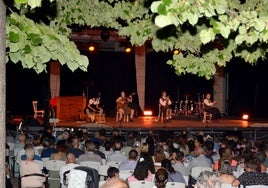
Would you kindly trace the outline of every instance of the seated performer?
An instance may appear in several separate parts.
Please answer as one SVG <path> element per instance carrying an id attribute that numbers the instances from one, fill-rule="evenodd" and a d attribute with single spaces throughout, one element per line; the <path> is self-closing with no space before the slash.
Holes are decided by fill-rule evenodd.
<path id="1" fill-rule="evenodd" d="M 102 114 L 103 113 L 103 109 L 99 106 L 100 102 L 101 94 L 99 93 L 98 92 L 97 96 L 90 99 L 89 99 L 87 107 L 84 110 L 84 112 L 92 123 L 93 122 L 95 121 L 95 116 L 98 112 L 98 114 Z"/>
<path id="2" fill-rule="evenodd" d="M 127 115 L 129 114 L 130 116 L 130 121 L 133 122 L 134 111 L 135 110 L 131 108 L 128 104 L 128 103 L 131 99 L 130 97 L 126 97 L 124 91 L 122 91 L 120 97 L 117 98 L 116 102 L 117 106 L 117 110 L 119 113 L 119 121 L 120 123 L 123 119 L 123 116 L 124 114 Z"/>
<path id="3" fill-rule="evenodd" d="M 167 95 L 166 91 L 162 91 L 161 94 L 161 98 L 159 100 L 159 110 L 158 119 L 157 117 L 156 121 L 160 121 L 159 120 L 162 114 L 163 118 L 163 121 L 168 121 L 171 117 L 171 115 L 166 113 L 170 112 L 169 111 L 171 103 L 172 103 L 170 99 Z"/>
<path id="4" fill-rule="evenodd" d="M 220 118 L 220 113 L 219 109 L 214 106 L 216 103 L 216 101 L 213 101 L 212 103 L 211 98 L 211 94 L 209 93 L 207 93 L 203 102 L 204 106 L 204 114 L 203 122 L 204 122 L 208 121 L 206 120 L 206 115 L 205 113 L 207 113 L 211 114 L 211 118 L 209 119 L 214 119 L 215 120 L 219 118 Z M 209 121 L 211 120 L 207 120 Z"/>

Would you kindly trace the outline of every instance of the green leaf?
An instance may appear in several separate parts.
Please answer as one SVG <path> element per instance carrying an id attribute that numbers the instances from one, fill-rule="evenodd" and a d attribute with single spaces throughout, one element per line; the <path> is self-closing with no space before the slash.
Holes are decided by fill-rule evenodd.
<path id="1" fill-rule="evenodd" d="M 41 4 L 42 0 L 28 0 L 28 4 L 31 8 L 32 9 L 36 8 L 37 7 L 41 7 Z"/>
<path id="2" fill-rule="evenodd" d="M 202 30 L 200 33 L 200 38 L 203 44 L 205 44 L 213 40 L 214 40 L 215 36 L 215 35 L 210 27 L 208 30 Z"/>
<path id="3" fill-rule="evenodd" d="M 172 3 L 172 0 L 162 0 L 163 3 L 168 6 L 169 5 Z"/>
<path id="4" fill-rule="evenodd" d="M 8 39 L 11 40 L 9 41 L 15 43 L 19 41 L 19 35 L 18 34 L 13 32 L 12 30 L 9 34 L 9 35 Z"/>
<path id="5" fill-rule="evenodd" d="M 30 46 L 27 44 L 26 46 L 25 44 L 24 51 L 26 54 L 28 53 L 32 53 L 30 52 L 32 51 Z"/>
<path id="6" fill-rule="evenodd" d="M 42 38 L 34 38 L 30 41 L 32 41 L 32 45 L 34 46 L 38 46 L 42 44 Z"/>
<path id="7" fill-rule="evenodd" d="M 262 31 L 264 30 L 266 25 L 265 22 L 259 19 L 255 19 L 255 25 L 254 26 L 256 30 L 261 32 Z"/>
<path id="8" fill-rule="evenodd" d="M 166 5 L 162 4 L 161 3 L 158 7 L 158 8 L 157 12 L 162 15 L 166 15 L 167 13 L 166 9 Z"/>
<path id="9" fill-rule="evenodd" d="M 193 14 L 189 14 L 189 15 L 188 19 L 190 24 L 193 26 L 198 22 L 198 15 L 194 13 Z"/>
<path id="10" fill-rule="evenodd" d="M 170 18 L 170 17 L 162 15 L 157 15 L 159 16 L 156 16 L 155 20 L 155 24 L 159 27 L 163 28 L 163 27 L 173 24 L 171 19 Z"/>
<path id="11" fill-rule="evenodd" d="M 150 8 L 153 13 L 157 13 L 159 5 L 163 2 L 160 1 L 154 1 L 151 5 L 151 7 Z"/>

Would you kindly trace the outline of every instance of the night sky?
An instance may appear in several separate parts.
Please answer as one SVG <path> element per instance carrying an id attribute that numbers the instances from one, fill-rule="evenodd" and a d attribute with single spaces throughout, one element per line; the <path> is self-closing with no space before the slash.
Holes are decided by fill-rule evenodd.
<path id="1" fill-rule="evenodd" d="M 105 107 L 105 111 L 107 115 L 114 115 L 115 111 L 115 101 L 122 90 L 129 94 L 137 91 L 136 87 L 135 68 L 134 53 L 127 54 L 122 52 L 117 53 L 113 52 L 96 52 L 88 55 L 90 62 L 87 73 L 79 70 L 72 72 L 64 66 L 61 67 L 61 85 L 60 96 L 72 96 L 81 95 L 84 90 L 90 98 L 99 91 L 102 93 L 102 101 Z M 267 63 L 260 63 L 256 66 L 251 66 L 237 59 L 229 63 L 225 70 L 228 79 L 229 91 L 229 97 L 226 104 L 228 116 L 237 117 L 246 112 L 250 113 L 251 117 L 258 118 L 268 118 L 268 75 L 267 73 L 268 67 Z M 157 113 L 157 105 L 158 99 L 162 90 L 166 90 L 173 101 L 184 100 L 186 95 L 195 101 L 206 92 L 213 92 L 213 81 L 198 77 L 194 75 L 187 75 L 181 76 L 175 75 L 174 70 L 165 62 L 172 57 L 170 53 L 154 53 L 147 54 L 146 59 L 146 80 L 145 109 L 153 109 L 153 114 Z M 26 115 L 33 114 L 31 100 L 39 100 L 38 108 L 42 108 L 49 101 L 49 73 L 38 74 L 31 70 L 23 69 L 20 64 L 7 63 L 7 111 L 17 115 Z"/>

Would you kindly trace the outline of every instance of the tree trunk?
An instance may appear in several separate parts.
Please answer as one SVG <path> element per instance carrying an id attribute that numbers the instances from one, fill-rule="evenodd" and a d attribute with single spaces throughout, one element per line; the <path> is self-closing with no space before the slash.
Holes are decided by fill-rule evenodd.
<path id="1" fill-rule="evenodd" d="M 0 174 L 0 187 L 2 188 L 6 187 L 5 184 L 5 164 L 6 144 L 5 146 L 6 140 L 6 90 L 6 66 L 5 62 L 6 48 L 5 42 L 6 38 L 5 35 L 6 15 L 6 9 L 5 5 L 3 1 L 0 1 L 0 152 L 0 169 L 2 170 Z"/>

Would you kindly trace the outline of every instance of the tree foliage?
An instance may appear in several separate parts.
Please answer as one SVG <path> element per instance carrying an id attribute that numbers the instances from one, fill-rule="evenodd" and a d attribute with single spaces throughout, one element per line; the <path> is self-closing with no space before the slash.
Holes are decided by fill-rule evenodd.
<path id="1" fill-rule="evenodd" d="M 154 50 L 168 52 L 174 49 L 179 49 L 180 53 L 167 62 L 174 67 L 176 74 L 181 74 L 190 73 L 205 77 L 209 79 L 216 73 L 216 66 L 225 66 L 234 56 L 243 58 L 248 63 L 254 64 L 261 59 L 265 59 L 267 54 L 268 24 L 268 0 L 262 0 L 251 1 L 235 0 L 163 0 L 159 1 L 139 0 L 81 0 L 77 1 L 71 0 L 57 0 L 58 7 L 57 16 L 54 20 L 50 22 L 50 27 L 56 31 L 68 36 L 71 30 L 67 28 L 72 24 L 77 24 L 82 26 L 95 27 L 102 27 L 118 30 L 119 35 L 128 36 L 133 45 L 143 45 L 148 41 L 150 41 Z"/>

